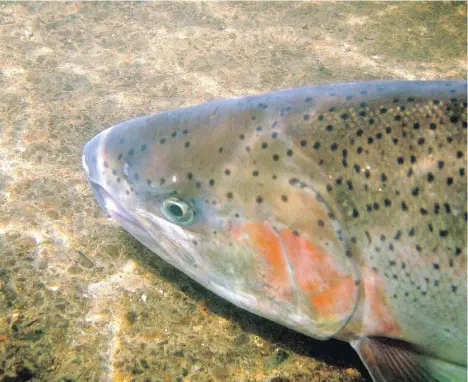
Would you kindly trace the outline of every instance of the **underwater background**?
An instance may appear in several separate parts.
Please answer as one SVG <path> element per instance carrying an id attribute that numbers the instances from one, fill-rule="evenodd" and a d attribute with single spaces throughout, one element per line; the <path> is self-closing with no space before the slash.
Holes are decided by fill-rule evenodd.
<path id="1" fill-rule="evenodd" d="M 108 126 L 137 116 L 213 100 L 313 84 L 384 79 L 466 79 L 467 51 L 466 2 L 272 2 L 63 3 L 0 3 L 0 381 L 264 381 L 273 382 L 370 380 L 353 349 L 348 344 L 337 341 L 318 342 L 237 308 L 208 291 L 151 253 L 105 215 L 94 199 L 81 166 L 82 145 Z"/>

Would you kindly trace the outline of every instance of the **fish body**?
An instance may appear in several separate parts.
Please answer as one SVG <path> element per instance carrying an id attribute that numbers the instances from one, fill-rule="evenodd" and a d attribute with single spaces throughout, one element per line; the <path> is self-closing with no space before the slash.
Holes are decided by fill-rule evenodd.
<path id="1" fill-rule="evenodd" d="M 466 380 L 467 330 L 466 247 L 467 216 L 466 207 L 466 81 L 382 81 L 314 86 L 214 102 L 134 119 L 109 128 L 86 144 L 82 161 L 95 196 L 103 208 L 130 233 L 158 255 L 211 290 L 240 307 L 318 339 L 338 338 L 354 346 L 375 381 L 400 380 Z"/>

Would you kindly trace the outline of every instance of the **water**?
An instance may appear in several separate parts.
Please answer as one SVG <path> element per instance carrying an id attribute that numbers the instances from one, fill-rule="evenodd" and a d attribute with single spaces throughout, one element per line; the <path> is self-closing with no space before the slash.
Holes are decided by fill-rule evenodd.
<path id="1" fill-rule="evenodd" d="M 152 254 L 106 217 L 92 197 L 81 168 L 81 148 L 86 141 L 106 127 L 138 115 L 211 100 L 318 83 L 380 79 L 437 79 L 466 78 L 466 5 L 462 3 L 202 3 L 198 4 L 166 3 L 0 4 L 0 105 L 0 380 L 73 381 L 311 381 L 358 381 L 366 375 L 355 353 L 346 343 L 315 341 L 245 312 L 214 296 Z"/>

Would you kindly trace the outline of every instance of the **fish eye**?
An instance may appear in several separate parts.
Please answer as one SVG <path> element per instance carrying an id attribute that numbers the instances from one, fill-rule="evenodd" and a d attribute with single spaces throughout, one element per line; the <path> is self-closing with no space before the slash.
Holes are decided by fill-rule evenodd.
<path id="1" fill-rule="evenodd" d="M 182 225 L 187 225 L 191 224 L 194 220 L 195 216 L 195 212 L 191 205 L 184 201 L 178 198 L 171 197 L 164 200 L 162 204 L 162 211 L 165 217 L 171 221 L 177 224 Z"/>

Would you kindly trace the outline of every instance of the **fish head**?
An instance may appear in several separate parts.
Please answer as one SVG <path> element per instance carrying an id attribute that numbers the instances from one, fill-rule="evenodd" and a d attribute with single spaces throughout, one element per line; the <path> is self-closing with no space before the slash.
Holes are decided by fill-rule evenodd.
<path id="1" fill-rule="evenodd" d="M 281 125 L 265 128 L 269 121 L 262 114 L 263 106 L 252 102 L 229 100 L 137 118 L 105 130 L 86 144 L 83 156 L 83 164 L 96 199 L 113 219 L 156 254 L 206 287 L 234 304 L 254 313 L 316 338 L 329 338 L 345 326 L 356 306 L 359 284 L 356 268 L 347 255 L 347 242 L 336 215 L 321 195 L 319 177 L 319 169 L 298 153 L 294 161 Z M 303 172 L 304 165 L 310 170 L 307 179 L 293 176 Z M 251 129 L 254 118 L 263 124 Z"/>

